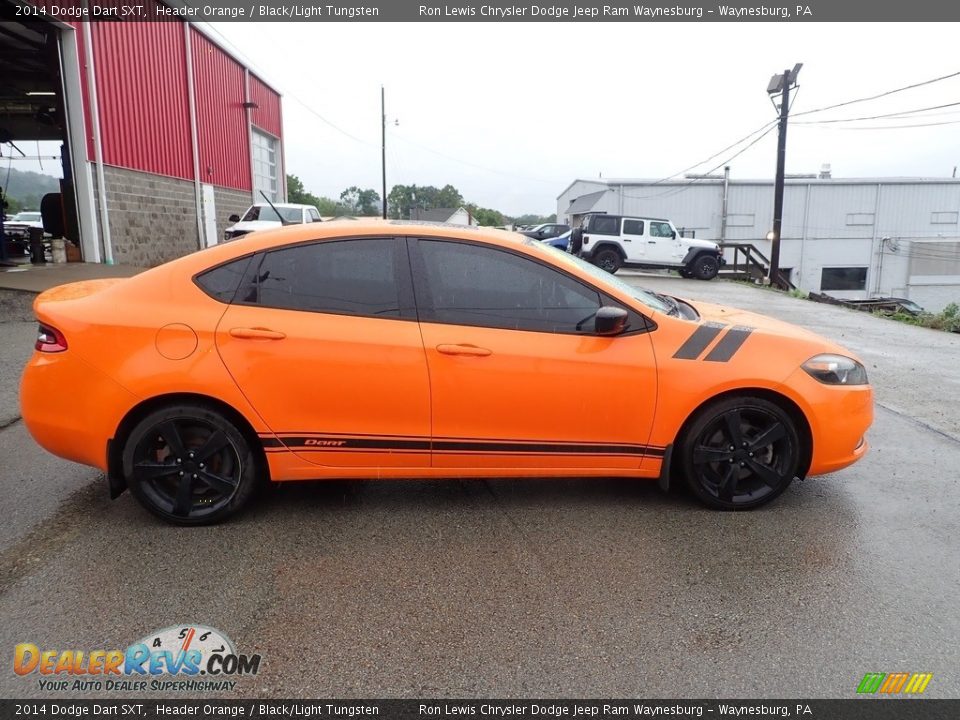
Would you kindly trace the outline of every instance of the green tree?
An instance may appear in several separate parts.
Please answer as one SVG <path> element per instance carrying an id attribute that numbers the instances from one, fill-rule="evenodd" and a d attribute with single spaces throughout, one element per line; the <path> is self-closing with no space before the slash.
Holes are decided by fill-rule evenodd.
<path id="1" fill-rule="evenodd" d="M 312 205 L 316 207 L 321 215 L 327 217 L 342 214 L 351 214 L 340 207 L 337 201 L 330 198 L 317 196 L 307 191 L 301 180 L 296 175 L 287 175 L 287 195 L 289 203 Z"/>
<path id="2" fill-rule="evenodd" d="M 361 216 L 374 216 L 380 214 L 381 210 L 381 200 L 379 195 L 374 189 L 361 189 L 356 186 L 351 186 L 342 192 L 340 196 L 340 204 L 349 214 Z"/>
<path id="3" fill-rule="evenodd" d="M 464 206 L 471 214 L 478 225 L 485 226 L 501 226 L 506 224 L 506 219 L 503 214 L 496 210 L 480 207 L 473 203 L 469 203 Z"/>
<path id="4" fill-rule="evenodd" d="M 454 186 L 447 184 L 441 189 L 431 185 L 421 186 L 414 185 L 396 185 L 392 187 L 388 197 L 388 209 L 390 217 L 397 219 L 406 219 L 410 217 L 411 211 L 415 208 L 426 210 L 441 208 L 451 208 L 456 209 L 465 205 L 462 195 Z"/>
<path id="5" fill-rule="evenodd" d="M 533 214 L 526 214 L 518 217 L 514 218 L 512 222 L 517 225 L 532 225 L 556 222 L 556 214 L 544 216 Z"/>

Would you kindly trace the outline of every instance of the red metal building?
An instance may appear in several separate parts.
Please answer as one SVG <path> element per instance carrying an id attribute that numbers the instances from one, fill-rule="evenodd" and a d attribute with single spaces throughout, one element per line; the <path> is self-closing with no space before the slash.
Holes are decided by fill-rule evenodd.
<path id="1" fill-rule="evenodd" d="M 85 261 L 153 265 L 217 242 L 231 214 L 240 213 L 264 192 L 273 201 L 285 200 L 281 95 L 252 71 L 211 32 L 177 18 L 160 21 L 79 21 L 54 17 L 44 0 L 34 0 L 29 18 L 13 14 L 14 0 L 0 0 L 4 21 L 0 30 L 0 77 L 11 80 L 0 85 L 0 128 L 15 140 L 61 140 L 63 147 L 62 200 L 67 218 L 67 237 L 78 241 Z"/>

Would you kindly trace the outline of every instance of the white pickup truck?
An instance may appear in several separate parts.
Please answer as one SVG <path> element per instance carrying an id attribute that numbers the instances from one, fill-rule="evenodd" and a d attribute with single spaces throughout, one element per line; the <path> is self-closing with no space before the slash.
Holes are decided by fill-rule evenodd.
<path id="1" fill-rule="evenodd" d="M 272 207 L 266 203 L 259 203 L 251 206 L 242 216 L 232 214 L 228 220 L 234 224 L 225 229 L 224 239 L 228 241 L 259 230 L 278 228 L 285 224 L 297 224 L 321 221 L 320 213 L 316 207 L 308 205 L 284 203 L 274 203 Z M 276 214 L 279 212 L 283 220 Z"/>
<path id="2" fill-rule="evenodd" d="M 716 242 L 682 237 L 671 221 L 660 218 L 593 213 L 584 216 L 579 227 L 573 230 L 571 236 L 571 251 L 610 273 L 616 273 L 621 267 L 660 268 L 676 269 L 684 277 L 710 280 L 716 276 L 724 262 L 721 249 Z"/>

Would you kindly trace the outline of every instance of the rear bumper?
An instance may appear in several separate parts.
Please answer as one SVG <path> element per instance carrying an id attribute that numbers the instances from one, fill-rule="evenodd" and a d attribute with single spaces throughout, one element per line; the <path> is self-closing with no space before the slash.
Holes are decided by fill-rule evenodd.
<path id="1" fill-rule="evenodd" d="M 60 457 L 97 468 L 106 473 L 108 468 L 107 445 L 123 416 L 137 401 L 136 396 L 68 350 L 61 353 L 35 353 L 25 368 L 21 381 L 21 411 L 24 422 L 31 435 L 43 448 Z"/>

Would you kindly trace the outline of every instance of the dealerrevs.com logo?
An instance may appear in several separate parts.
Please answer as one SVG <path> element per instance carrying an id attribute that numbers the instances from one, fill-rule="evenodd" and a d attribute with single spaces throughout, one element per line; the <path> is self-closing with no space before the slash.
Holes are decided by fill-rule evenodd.
<path id="1" fill-rule="evenodd" d="M 116 692 L 169 691 L 232 691 L 237 683 L 235 677 L 258 674 L 261 658 L 259 654 L 241 654 L 236 652 L 233 642 L 223 633 L 213 628 L 195 624 L 185 624 L 165 628 L 151 633 L 123 650 L 66 650 L 42 648 L 32 643 L 19 643 L 14 650 L 14 672 L 21 676 L 36 676 L 39 689 L 46 691 Z"/>

